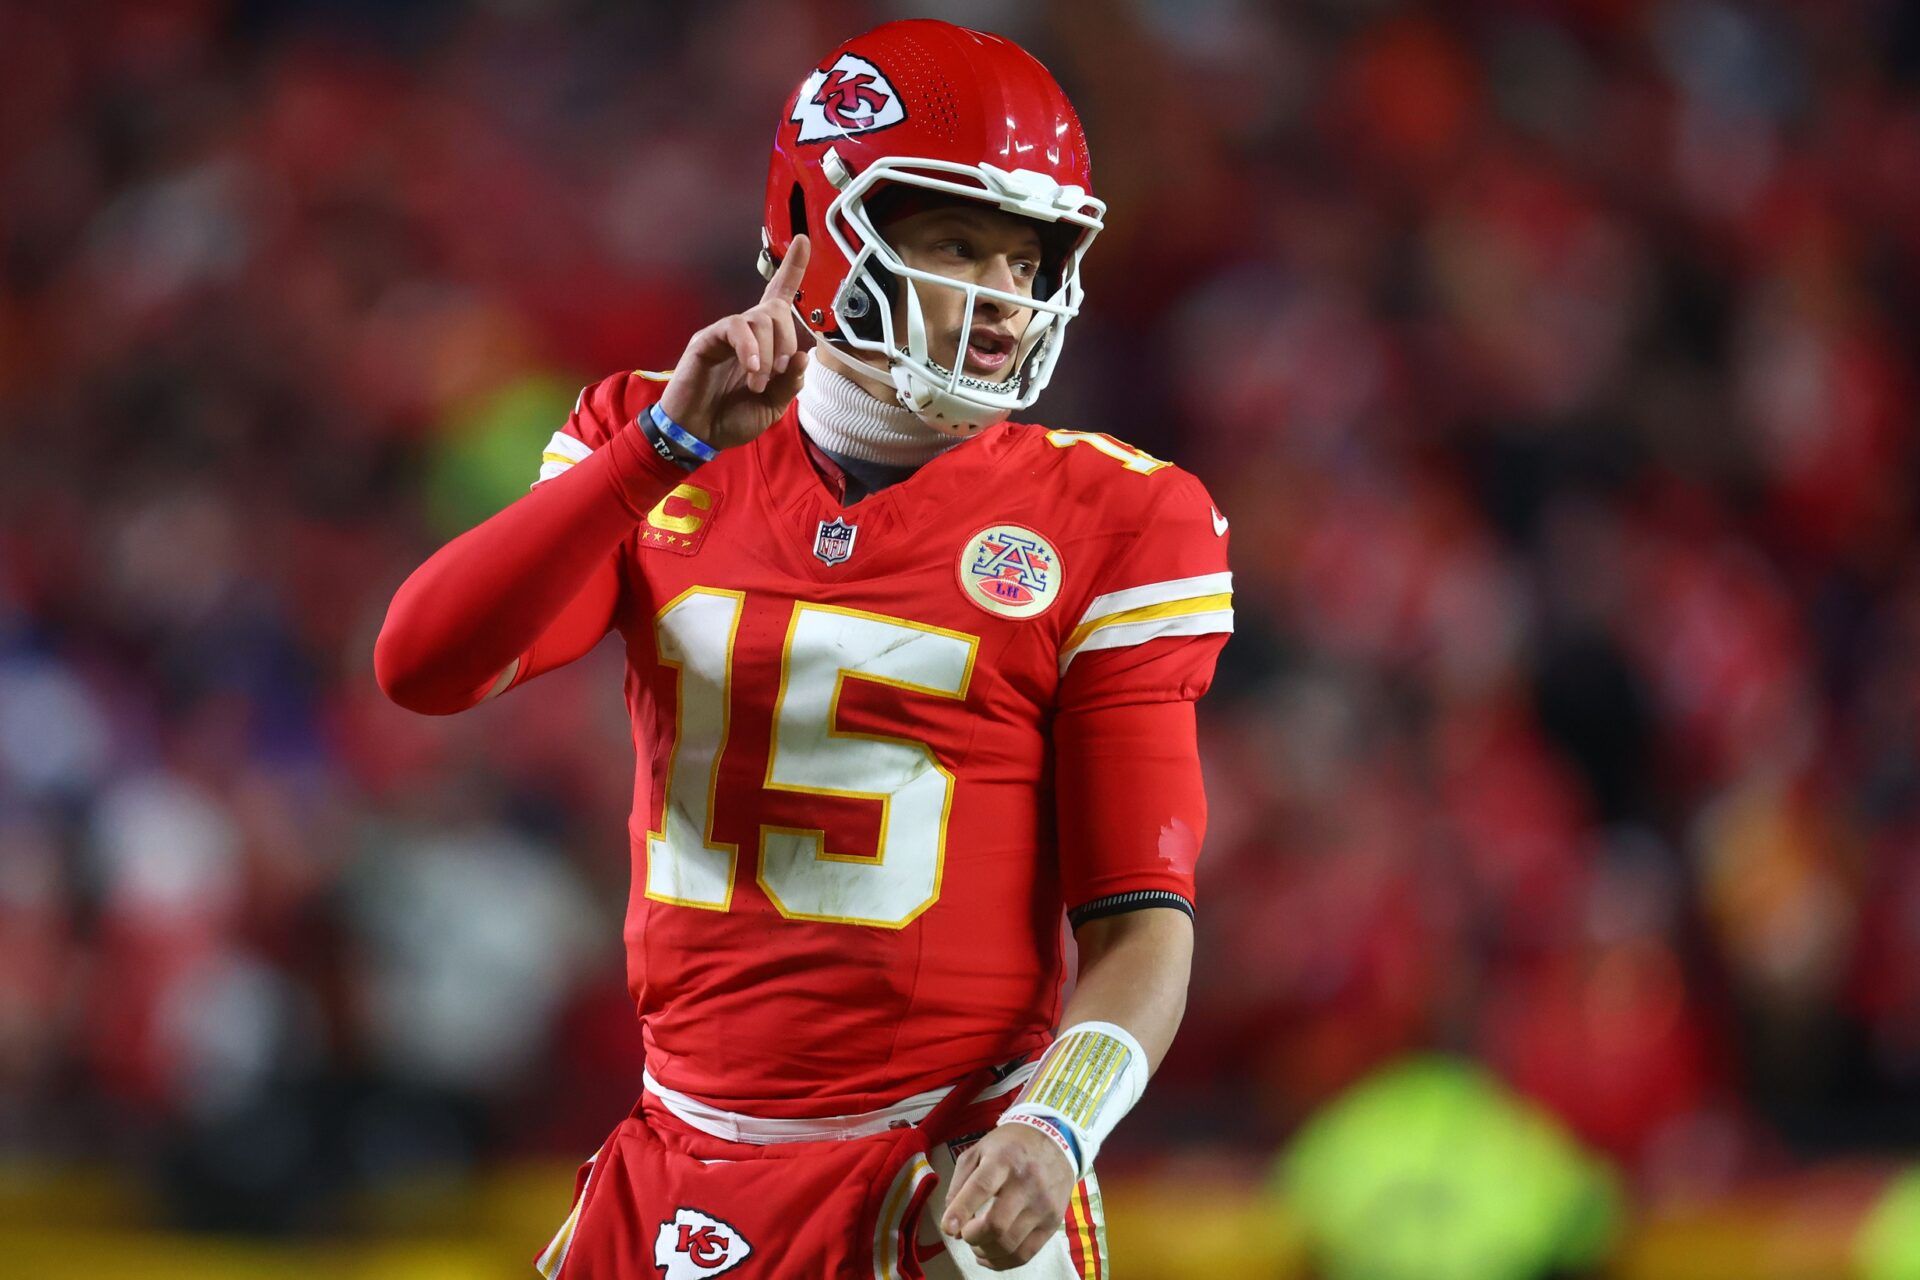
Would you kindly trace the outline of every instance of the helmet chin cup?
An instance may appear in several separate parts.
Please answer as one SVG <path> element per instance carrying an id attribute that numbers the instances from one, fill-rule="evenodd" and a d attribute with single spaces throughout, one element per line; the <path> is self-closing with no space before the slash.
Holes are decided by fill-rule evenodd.
<path id="1" fill-rule="evenodd" d="M 954 394 L 946 388 L 945 379 L 929 379 L 913 362 L 895 361 L 889 368 L 899 403 L 932 429 L 949 436 L 966 437 L 1006 419 L 1012 412 L 1011 408 L 989 408 L 972 399 Z"/>
<path id="2" fill-rule="evenodd" d="M 1009 410 L 984 412 L 975 404 L 944 394 L 940 382 L 918 376 L 911 367 L 895 361 L 885 370 L 857 358 L 841 338 L 824 339 L 813 349 L 817 357 L 823 357 L 884 403 L 888 385 L 892 388 L 894 401 L 915 415 L 932 430 L 963 439 L 1007 418 Z"/>

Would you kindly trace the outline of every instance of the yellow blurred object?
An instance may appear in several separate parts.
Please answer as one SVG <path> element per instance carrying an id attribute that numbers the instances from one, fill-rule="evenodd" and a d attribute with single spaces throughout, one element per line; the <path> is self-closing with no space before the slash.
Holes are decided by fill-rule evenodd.
<path id="1" fill-rule="evenodd" d="M 576 1168 L 570 1164 L 531 1163 L 506 1167 L 476 1179 L 450 1177 L 419 1180 L 362 1196 L 343 1207 L 355 1231 L 335 1238 L 243 1239 L 142 1228 L 157 1219 L 157 1205 L 135 1180 L 104 1170 L 37 1169 L 15 1166 L 0 1171 L 0 1274 L 32 1276 L 39 1280 L 474 1280 L 524 1280 L 534 1274 L 530 1261 L 568 1211 Z"/>
<path id="2" fill-rule="evenodd" d="M 1150 1181 L 1106 1180 L 1102 1181 L 1111 1250 L 1117 1273 L 1131 1280 L 1182 1280 L 1221 1277 L 1257 1277 L 1261 1280 L 1285 1280 L 1306 1275 L 1304 1243 L 1294 1216 L 1277 1202 L 1256 1195 L 1251 1180 L 1194 1179 L 1176 1176 Z"/>
<path id="3" fill-rule="evenodd" d="M 1626 1280 L 1856 1280 L 1893 1280 L 1855 1270 L 1853 1251 L 1862 1226 L 1887 1183 L 1887 1170 L 1874 1165 L 1839 1163 L 1809 1168 L 1795 1175 L 1771 1180 L 1714 1201 L 1668 1207 L 1626 1236 L 1606 1275 Z"/>
<path id="4" fill-rule="evenodd" d="M 1920 1168 L 1910 1168 L 1892 1180 L 1876 1199 L 1854 1241 L 1853 1255 L 1861 1280 L 1920 1280 Z"/>
<path id="5" fill-rule="evenodd" d="M 1472 1061 L 1436 1055 L 1409 1059 L 1378 1070 L 1325 1106 L 1302 1127 L 1276 1168 L 1275 1189 L 1299 1216 L 1312 1256 L 1333 1276 L 1348 1280 L 1527 1280 L 1549 1274 L 1590 1272 L 1609 1256 L 1621 1223 L 1623 1206 L 1617 1175 L 1543 1109 L 1507 1089 L 1489 1072 Z"/>
<path id="6" fill-rule="evenodd" d="M 63 1280 L 532 1280 L 531 1258 L 565 1214 L 572 1187 L 572 1167 L 527 1163 L 496 1170 L 476 1179 L 423 1182 L 351 1205 L 347 1214 L 364 1232 L 355 1238 L 246 1240 L 138 1228 L 151 1219 L 151 1199 L 126 1178 L 103 1171 L 0 1169 L 0 1275 Z M 1888 1182 L 1884 1170 L 1841 1166 L 1807 1174 L 1724 1200 L 1639 1217 L 1601 1275 L 1630 1280 L 1907 1280 L 1905 1240 L 1920 1198 L 1920 1181 Z M 1109 1177 L 1104 1186 L 1112 1248 L 1122 1280 L 1312 1280 L 1298 1211 L 1233 1165 L 1170 1168 L 1152 1177 Z"/>
<path id="7" fill-rule="evenodd" d="M 102 1168 L 68 1168 L 21 1164 L 0 1165 L 0 1237 L 16 1229 L 55 1227 L 68 1230 L 109 1229 L 152 1220 L 158 1211 L 144 1187 L 123 1172 Z"/>
<path id="8" fill-rule="evenodd" d="M 497 1240 L 417 1240 L 359 1245 L 267 1243 L 149 1232 L 102 1233 L 10 1228 L 0 1233 L 0 1248 L 8 1259 L 9 1273 L 44 1280 L 503 1280 L 531 1276 L 530 1253 L 517 1258 Z"/>

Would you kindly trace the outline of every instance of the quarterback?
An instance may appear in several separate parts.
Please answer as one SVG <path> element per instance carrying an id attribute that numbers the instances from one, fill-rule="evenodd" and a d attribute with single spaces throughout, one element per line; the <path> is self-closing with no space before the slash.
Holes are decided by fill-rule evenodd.
<path id="1" fill-rule="evenodd" d="M 622 372 L 590 385 L 546 448 L 531 492 L 431 556 L 397 592 L 375 650 L 376 675 L 389 698 L 420 713 L 452 714 L 523 685 L 620 633 L 636 753 L 625 955 L 646 1052 L 637 1105 L 581 1170 L 571 1214 L 536 1263 L 548 1278 L 1105 1276 L 1104 1221 L 1093 1167 L 1103 1141 L 1137 1100 L 1177 1030 L 1190 972 L 1195 865 L 1206 821 L 1193 716 L 1233 622 L 1225 520 L 1190 474 L 1101 433 L 1010 423 L 1046 386 L 1082 297 L 1080 262 L 1103 224 L 1079 120 L 1047 70 L 1008 40 L 935 21 L 903 21 L 849 40 L 812 68 L 780 115 L 766 193 L 759 303 L 695 332 L 671 373 Z M 1078 979 L 1063 1007 L 1064 917 L 1078 946 Z"/>

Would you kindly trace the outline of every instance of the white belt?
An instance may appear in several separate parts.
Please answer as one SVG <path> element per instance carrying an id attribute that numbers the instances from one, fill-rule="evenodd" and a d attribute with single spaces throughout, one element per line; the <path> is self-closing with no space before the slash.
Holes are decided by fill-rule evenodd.
<path id="1" fill-rule="evenodd" d="M 728 1111 L 663 1086 L 643 1068 L 643 1084 L 677 1119 L 702 1132 L 726 1140 L 757 1144 L 856 1139 L 920 1123 L 951 1090 L 951 1086 L 921 1092 L 882 1109 L 859 1114 L 809 1118 L 764 1118 Z M 973 1101 L 980 1102 L 1012 1092 L 1032 1077 L 1039 1064 L 1030 1061 L 982 1090 Z"/>

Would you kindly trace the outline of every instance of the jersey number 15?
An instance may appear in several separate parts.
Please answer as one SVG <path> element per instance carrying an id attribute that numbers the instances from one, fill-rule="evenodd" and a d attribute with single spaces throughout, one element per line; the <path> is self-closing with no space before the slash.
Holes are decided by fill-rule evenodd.
<path id="1" fill-rule="evenodd" d="M 787 918 L 900 929 L 938 899 L 955 778 L 923 741 L 843 730 L 837 726 L 840 692 L 848 679 L 887 685 L 913 695 L 964 700 L 979 644 L 975 636 L 883 615 L 799 601 L 795 604 L 782 652 L 771 742 L 763 785 L 767 790 L 873 801 L 881 806 L 877 858 L 833 853 L 823 830 L 761 825 L 756 879 L 775 908 Z M 744 605 L 743 592 L 694 586 L 659 611 L 655 621 L 658 661 L 676 671 L 676 725 L 658 831 L 649 832 L 645 892 L 653 900 L 724 912 L 731 904 L 739 847 L 713 840 L 713 813 L 721 759 L 729 735 L 735 638 Z"/>

